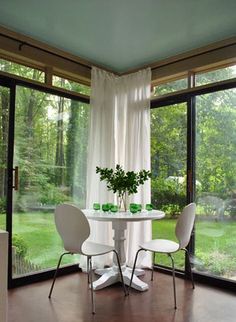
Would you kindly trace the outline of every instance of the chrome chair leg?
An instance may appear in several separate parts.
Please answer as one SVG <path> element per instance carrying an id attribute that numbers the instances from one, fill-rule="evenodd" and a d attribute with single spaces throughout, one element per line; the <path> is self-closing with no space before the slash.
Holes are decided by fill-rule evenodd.
<path id="1" fill-rule="evenodd" d="M 92 314 L 95 314 L 95 308 L 94 293 L 93 284 L 92 269 L 92 259 L 91 257 L 87 257 L 89 258 L 89 270 L 90 280 L 91 294 L 92 310 Z"/>
<path id="2" fill-rule="evenodd" d="M 153 280 L 153 276 L 154 268 L 155 256 L 155 252 L 153 252 L 152 266 L 151 280 L 152 282 Z"/>
<path id="3" fill-rule="evenodd" d="M 136 253 L 135 259 L 132 271 L 130 283 L 128 290 L 128 296 L 129 294 L 129 293 L 132 283 L 134 273 L 135 269 L 138 256 L 139 252 L 144 249 L 140 248 Z"/>
<path id="4" fill-rule="evenodd" d="M 90 283 L 90 279 L 89 278 L 90 274 L 88 273 L 90 273 L 89 262 L 89 258 L 87 255 L 87 275 L 88 285 Z"/>
<path id="5" fill-rule="evenodd" d="M 57 275 L 61 262 L 62 259 L 64 255 L 71 254 L 70 252 L 66 252 L 62 254 L 59 259 L 56 270 L 54 276 L 52 284 L 50 290 L 48 297 L 49 298 L 51 298 L 51 296 L 54 286 Z"/>
<path id="6" fill-rule="evenodd" d="M 118 254 L 116 250 L 113 250 L 113 251 L 116 255 L 118 265 L 121 278 L 121 280 L 123 288 L 125 295 L 126 296 L 128 295 L 126 291 L 126 288 L 124 282 L 122 271 L 119 258 Z"/>
<path id="7" fill-rule="evenodd" d="M 175 269 L 173 257 L 172 258 L 171 254 L 169 254 L 167 255 L 171 258 L 172 266 L 172 270 L 173 282 L 174 298 L 175 309 L 177 309 L 176 302 L 176 292 L 175 277 Z"/>
<path id="8" fill-rule="evenodd" d="M 193 278 L 192 270 L 191 265 L 190 258 L 188 250 L 184 248 L 183 250 L 184 250 L 187 256 L 188 263 L 189 267 L 190 275 L 192 283 L 192 286 L 194 290 L 195 286 Z"/>

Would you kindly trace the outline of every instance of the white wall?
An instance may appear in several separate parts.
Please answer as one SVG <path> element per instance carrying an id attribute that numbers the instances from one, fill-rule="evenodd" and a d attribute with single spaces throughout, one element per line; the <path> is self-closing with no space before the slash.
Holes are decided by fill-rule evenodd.
<path id="1" fill-rule="evenodd" d="M 6 322 L 7 320 L 7 277 L 8 257 L 8 232 L 7 232 L 0 230 L 0 321 L 2 322 Z"/>

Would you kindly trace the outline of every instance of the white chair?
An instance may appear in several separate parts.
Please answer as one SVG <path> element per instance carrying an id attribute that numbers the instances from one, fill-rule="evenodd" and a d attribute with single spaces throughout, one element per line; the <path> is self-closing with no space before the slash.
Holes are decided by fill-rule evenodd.
<path id="1" fill-rule="evenodd" d="M 114 252 L 116 254 L 117 262 L 119 269 L 125 295 L 126 295 L 126 289 L 124 283 L 118 254 L 114 247 L 102 244 L 100 244 L 88 241 L 87 240 L 90 234 L 90 228 L 89 223 L 86 217 L 82 211 L 77 207 L 73 205 L 67 204 L 62 204 L 57 206 L 55 212 L 55 222 L 57 230 L 62 239 L 64 246 L 65 252 L 60 256 L 51 287 L 48 298 L 51 298 L 51 296 L 58 271 L 63 256 L 67 254 L 79 254 L 87 256 L 88 283 L 90 281 L 91 292 L 92 310 L 93 315 L 95 312 L 95 306 L 93 286 L 92 271 L 92 256 L 96 256 L 105 254 L 110 252 Z"/>
<path id="2" fill-rule="evenodd" d="M 142 244 L 136 254 L 133 268 L 129 287 L 129 291 L 131 286 L 137 260 L 139 252 L 143 250 L 145 251 L 149 251 L 153 252 L 153 258 L 155 258 L 155 253 L 166 253 L 171 259 L 172 265 L 173 285 L 175 310 L 176 308 L 176 298 L 175 275 L 175 269 L 174 262 L 173 258 L 171 254 L 178 252 L 180 250 L 184 250 L 187 256 L 190 273 L 193 288 L 194 288 L 194 284 L 189 255 L 188 251 L 186 248 L 189 242 L 194 223 L 196 210 L 196 203 L 191 203 L 185 207 L 179 217 L 175 229 L 175 233 L 179 243 L 169 240 L 161 239 L 157 239 L 146 242 Z M 154 264 L 153 262 L 151 280 L 153 280 L 153 268 Z"/>

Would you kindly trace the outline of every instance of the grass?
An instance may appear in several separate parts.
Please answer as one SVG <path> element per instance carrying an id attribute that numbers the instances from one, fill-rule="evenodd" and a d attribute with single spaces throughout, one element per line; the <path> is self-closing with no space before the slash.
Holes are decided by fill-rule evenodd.
<path id="1" fill-rule="evenodd" d="M 228 278 L 235 277 L 236 275 L 236 233 L 236 221 L 218 221 L 218 222 L 210 220 L 206 221 L 201 220 L 197 220 L 195 226 L 195 255 L 194 262 L 195 268 L 199 271 L 203 271 L 215 275 Z M 176 240 L 174 232 L 176 221 L 172 219 L 165 219 L 163 220 L 154 222 L 153 226 L 153 238 L 159 238 Z M 163 265 L 170 266 L 170 259 L 165 255 L 156 255 L 155 262 Z M 183 269 L 184 265 L 184 254 L 177 253 L 179 254 L 174 255 L 177 269 Z"/>
<path id="2" fill-rule="evenodd" d="M 13 234 L 17 234 L 23 238 L 27 247 L 27 251 L 26 258 L 36 265 L 40 266 L 43 269 L 55 267 L 57 264 L 59 257 L 64 250 L 62 244 L 61 240 L 56 230 L 53 215 L 52 213 L 46 213 L 35 212 L 31 213 L 21 213 L 13 215 Z M 71 263 L 78 262 L 78 256 L 65 256 L 61 265 Z M 0 227 L 4 229 L 5 221 L 4 215 L 0 215 Z"/>
<path id="3" fill-rule="evenodd" d="M 228 277 L 236 276 L 236 233 L 236 221 L 225 221 L 221 222 L 209 221 L 201 221 L 197 220 L 195 230 L 196 234 L 195 249 L 196 254 L 194 261 L 197 270 L 209 272 L 213 274 Z M 56 231 L 53 216 L 54 215 L 50 213 L 33 212 L 25 214 L 24 213 L 14 214 L 13 219 L 13 233 L 22 237 L 26 243 L 27 249 L 26 258 L 43 269 L 55 267 L 59 257 L 63 249 L 61 239 Z M 153 222 L 153 238 L 160 238 L 176 240 L 174 232 L 176 221 L 172 219 L 164 219 Z M 180 252 L 174 255 L 177 269 L 183 269 L 184 265 L 184 252 Z M 171 264 L 170 259 L 165 255 L 157 254 L 155 259 L 156 263 L 168 266 Z M 79 262 L 79 256 L 68 256 L 64 259 L 63 264 Z M 5 228 L 5 216 L 0 214 L 0 228 Z"/>

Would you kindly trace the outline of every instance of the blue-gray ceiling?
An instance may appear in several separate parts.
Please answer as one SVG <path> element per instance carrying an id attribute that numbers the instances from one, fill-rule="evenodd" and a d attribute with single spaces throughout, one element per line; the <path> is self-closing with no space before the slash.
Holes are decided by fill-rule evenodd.
<path id="1" fill-rule="evenodd" d="M 0 0 L 0 24 L 10 29 L 24 34 L 66 51 L 113 70 L 120 72 L 147 64 L 221 40 L 228 38 L 236 35 L 236 0 L 109 0 L 4 0 Z"/>

